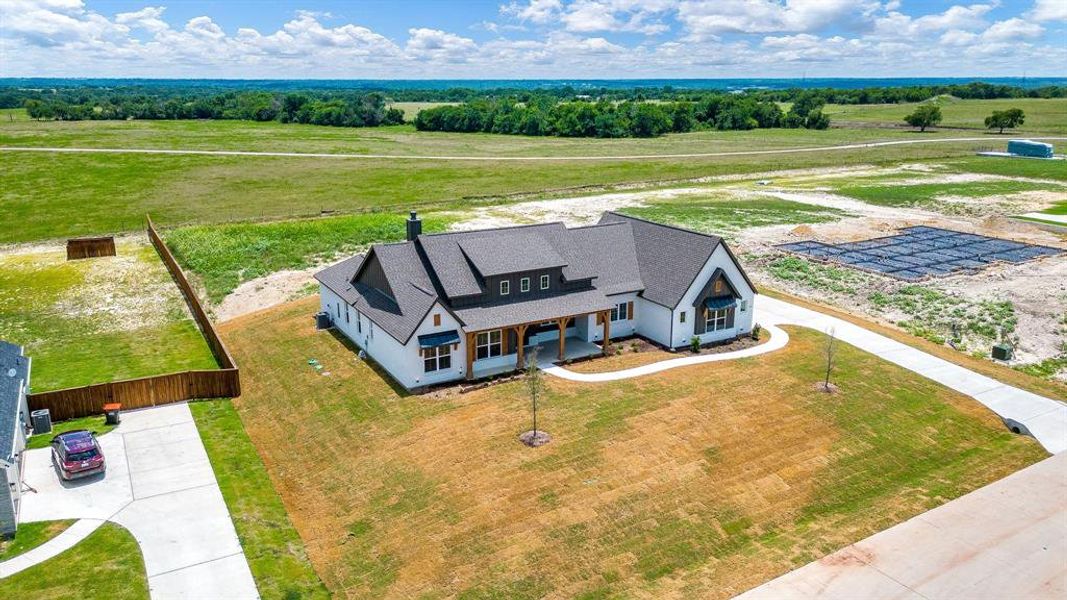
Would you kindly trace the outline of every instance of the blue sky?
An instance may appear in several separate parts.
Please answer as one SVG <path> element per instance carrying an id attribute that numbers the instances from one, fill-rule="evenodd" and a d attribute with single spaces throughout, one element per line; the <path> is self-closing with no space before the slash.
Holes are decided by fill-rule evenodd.
<path id="1" fill-rule="evenodd" d="M 881 0 L 383 0 L 341 2 L 297 0 L 201 2 L 192 0 L 0 0 L 0 76 L 204 77 L 269 78 L 587 78 L 705 77 L 1052 76 L 1067 76 L 1067 0 L 980 0 L 976 2 Z"/>

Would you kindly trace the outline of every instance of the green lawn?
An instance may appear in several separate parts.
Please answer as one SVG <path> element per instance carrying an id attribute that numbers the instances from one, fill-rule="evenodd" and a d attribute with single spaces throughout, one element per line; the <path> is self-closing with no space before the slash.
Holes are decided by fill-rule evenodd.
<path id="1" fill-rule="evenodd" d="M 693 197 L 651 203 L 647 206 L 622 208 L 619 212 L 651 220 L 721 235 L 728 235 L 743 229 L 773 225 L 830 222 L 848 216 L 846 212 L 835 209 L 771 198 L 739 199 L 729 195 L 720 197 L 709 195 L 709 197 Z"/>
<path id="2" fill-rule="evenodd" d="M 118 256 L 66 262 L 64 250 L 30 250 L 19 253 L 0 254 L 0 338 L 24 345 L 33 362 L 33 391 L 43 391 L 190 369 L 212 369 L 218 367 L 202 336 L 189 315 L 182 296 L 152 247 L 141 241 L 118 243 Z"/>
<path id="3" fill-rule="evenodd" d="M 1067 134 L 1067 99 L 1032 99 L 1028 98 L 1014 99 L 966 100 L 941 98 L 935 101 L 940 106 L 943 117 L 942 127 L 967 128 L 985 131 L 984 119 L 995 110 L 1005 110 L 1011 108 L 1021 108 L 1027 117 L 1024 125 L 1016 130 L 1005 130 L 1004 136 L 991 136 L 989 143 L 1001 146 L 1006 145 L 1006 138 L 1038 132 L 1052 134 Z M 916 109 L 917 103 L 881 105 L 827 105 L 823 110 L 834 120 L 893 124 L 906 127 L 903 118 Z"/>
<path id="4" fill-rule="evenodd" d="M 50 433 L 39 435 L 34 435 L 29 438 L 27 445 L 27 449 L 35 449 L 48 447 L 53 437 L 62 433 L 69 431 L 84 429 L 93 432 L 98 436 L 109 432 L 115 428 L 115 425 L 109 425 L 105 423 L 105 419 L 102 415 L 86 417 L 53 423 L 53 429 Z"/>
<path id="5" fill-rule="evenodd" d="M 110 523 L 106 523 L 87 538 L 65 552 L 40 564 L 6 578 L 0 579 L 0 598 L 32 598 L 36 600 L 62 600 L 75 598 L 121 600 L 148 600 L 149 594 L 143 558 L 136 540 L 123 527 Z"/>
<path id="6" fill-rule="evenodd" d="M 308 599 L 329 597 L 307 558 L 302 542 L 293 526 L 260 458 L 244 430 L 240 418 L 229 400 L 193 402 L 190 407 L 242 545 L 262 598 Z"/>
<path id="7" fill-rule="evenodd" d="M 848 182 L 843 182 L 834 188 L 836 193 L 877 205 L 901 207 L 911 206 L 936 207 L 944 203 L 937 197 L 944 196 L 954 196 L 970 198 L 978 198 L 1039 190 L 1055 190 L 1067 193 L 1067 189 L 1061 186 L 1023 181 L 1004 180 L 961 183 L 940 183 L 897 185 L 854 185 Z"/>
<path id="8" fill-rule="evenodd" d="M 333 217 L 264 223 L 231 224 L 219 226 L 191 226 L 166 231 L 164 235 L 168 245 L 184 269 L 193 273 L 200 279 L 211 301 L 218 302 L 243 282 L 285 269 L 301 269 L 365 248 L 371 243 L 404 240 L 406 214 L 362 214 Z M 423 230 L 428 233 L 445 229 L 451 220 L 441 215 L 423 215 Z"/>
<path id="9" fill-rule="evenodd" d="M 528 162 L 340 159 L 316 158 L 5 153 L 0 178 L 0 221 L 21 223 L 19 227 L 0 229 L 0 244 L 140 229 L 146 211 L 162 226 L 317 216 L 325 209 L 346 213 L 385 211 L 400 215 L 411 209 L 463 209 L 479 203 L 508 201 L 511 194 L 574 194 L 582 186 L 659 185 L 675 180 L 727 174 L 767 172 L 775 170 L 965 157 L 973 152 L 974 143 L 925 144 L 796 154 L 579 162 L 532 161 Z M 933 139 L 909 132 L 867 129 L 712 131 L 644 139 L 613 140 L 542 138 L 481 134 L 419 133 L 408 127 L 355 129 L 225 121 L 203 122 L 39 122 L 0 119 L 0 145 L 96 146 L 402 153 L 426 155 L 543 156 L 656 154 L 718 152 L 817 146 L 880 140 Z"/>
<path id="10" fill-rule="evenodd" d="M 308 299 L 224 324 L 221 332 L 246 374 L 247 386 L 235 404 L 325 585 L 334 596 L 501 598 L 572 597 L 728 597 L 1002 477 L 1047 456 L 1033 439 L 1009 433 L 997 417 L 975 401 L 845 344 L 839 344 L 834 381 L 841 391 L 829 396 L 814 390 L 822 376 L 824 335 L 804 328 L 789 327 L 790 343 L 784 350 L 754 358 L 702 365 L 624 381 L 592 385 L 548 378 L 539 421 L 554 441 L 533 451 L 515 438 L 530 426 L 528 401 L 521 381 L 438 398 L 398 394 L 379 370 L 354 358 L 351 349 L 306 319 L 318 299 Z M 306 357 L 315 356 L 331 373 L 327 377 L 306 366 Z"/>
<path id="11" fill-rule="evenodd" d="M 59 520 L 55 521 L 19 523 L 15 536 L 11 539 L 0 537 L 0 562 L 13 558 L 47 542 L 67 529 L 75 521 L 71 520 Z"/>

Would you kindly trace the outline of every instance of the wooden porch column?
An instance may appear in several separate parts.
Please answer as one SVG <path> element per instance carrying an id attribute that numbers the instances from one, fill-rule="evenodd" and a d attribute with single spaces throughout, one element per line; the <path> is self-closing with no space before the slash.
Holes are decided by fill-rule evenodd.
<path id="1" fill-rule="evenodd" d="M 610 311 L 606 311 L 602 313 L 603 323 L 603 334 L 602 353 L 606 355 L 609 353 L 610 337 Z"/>
<path id="2" fill-rule="evenodd" d="M 467 349 L 466 358 L 466 372 L 465 376 L 467 380 L 473 379 L 473 365 L 475 353 L 475 346 L 476 334 L 472 332 L 466 334 Z"/>
<path id="3" fill-rule="evenodd" d="M 517 335 L 516 346 L 517 344 L 517 356 L 516 369 L 521 370 L 525 368 L 524 359 L 524 335 L 529 325 L 519 325 L 514 328 Z"/>
<path id="4" fill-rule="evenodd" d="M 559 346 L 558 359 L 562 361 L 565 356 L 565 332 L 567 325 L 571 318 L 572 317 L 563 317 L 558 320 L 559 330 Z"/>

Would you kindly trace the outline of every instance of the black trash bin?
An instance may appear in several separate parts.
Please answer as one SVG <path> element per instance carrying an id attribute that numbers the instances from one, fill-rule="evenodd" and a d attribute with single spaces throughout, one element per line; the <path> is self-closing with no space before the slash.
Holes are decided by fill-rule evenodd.
<path id="1" fill-rule="evenodd" d="M 34 434 L 45 434 L 52 431 L 52 426 L 49 409 L 41 409 L 30 412 L 31 422 Z"/>
<path id="2" fill-rule="evenodd" d="M 121 404 L 119 403 L 104 404 L 105 423 L 109 425 L 118 425 L 120 422 L 120 416 Z"/>

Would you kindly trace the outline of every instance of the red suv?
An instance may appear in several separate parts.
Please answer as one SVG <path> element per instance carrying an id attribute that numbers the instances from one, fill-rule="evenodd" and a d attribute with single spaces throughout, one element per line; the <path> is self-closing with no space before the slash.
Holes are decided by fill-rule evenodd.
<path id="1" fill-rule="evenodd" d="M 68 480 L 104 473 L 106 468 L 104 455 L 94 434 L 85 430 L 75 430 L 60 434 L 54 437 L 51 443 L 52 453 L 52 459 L 62 479 Z"/>

